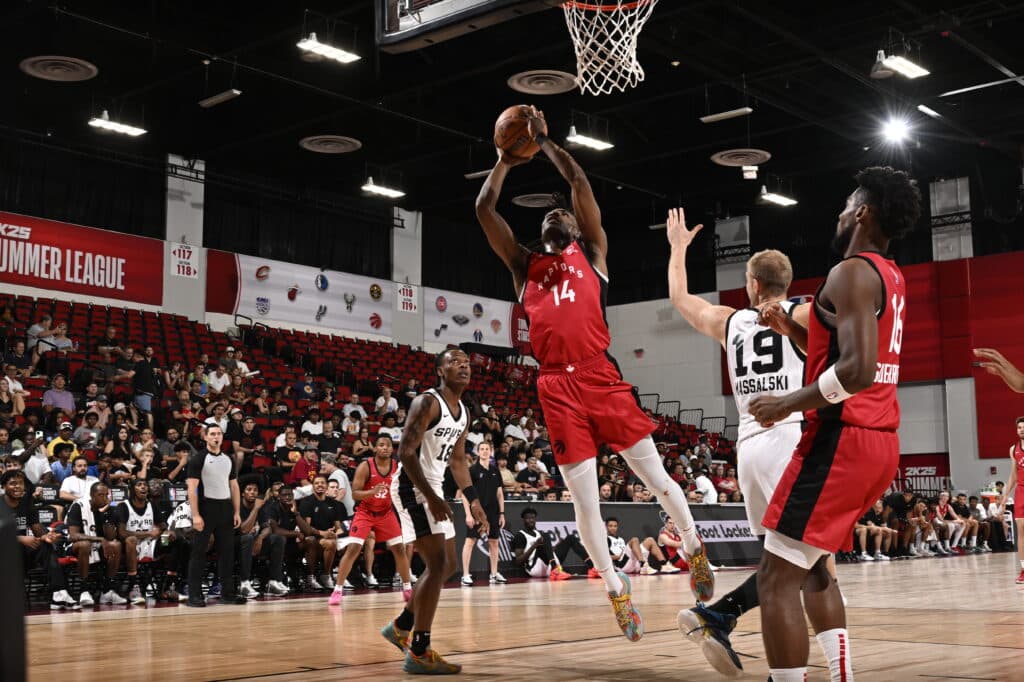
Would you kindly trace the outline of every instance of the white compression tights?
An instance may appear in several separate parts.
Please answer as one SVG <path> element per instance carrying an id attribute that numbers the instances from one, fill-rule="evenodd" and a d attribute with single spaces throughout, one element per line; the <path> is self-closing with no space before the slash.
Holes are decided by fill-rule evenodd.
<path id="1" fill-rule="evenodd" d="M 617 575 L 609 553 L 606 528 L 602 518 L 599 502 L 599 492 L 595 457 L 584 461 L 560 466 L 564 481 L 572 496 L 577 526 L 582 543 L 588 554 L 594 567 L 605 581 L 608 591 L 619 592 L 623 587 L 621 580 Z"/>
<path id="2" fill-rule="evenodd" d="M 656 495 L 661 506 L 671 517 L 680 531 L 685 551 L 689 554 L 696 552 L 700 546 L 693 518 L 682 488 L 668 476 L 652 438 L 648 436 L 621 452 L 632 470 L 643 482 L 652 494 Z"/>

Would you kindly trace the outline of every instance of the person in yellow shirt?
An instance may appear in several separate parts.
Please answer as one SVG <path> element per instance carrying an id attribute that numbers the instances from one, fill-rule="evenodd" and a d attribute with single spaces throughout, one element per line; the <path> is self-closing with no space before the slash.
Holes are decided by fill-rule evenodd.
<path id="1" fill-rule="evenodd" d="M 77 446 L 72 438 L 73 425 L 69 422 L 65 421 L 60 424 L 59 429 L 59 435 L 47 444 L 47 453 L 50 460 L 53 460 L 55 456 L 54 450 L 58 444 L 65 443 L 72 445 L 73 449 L 71 456 L 72 459 L 80 455 Z"/>

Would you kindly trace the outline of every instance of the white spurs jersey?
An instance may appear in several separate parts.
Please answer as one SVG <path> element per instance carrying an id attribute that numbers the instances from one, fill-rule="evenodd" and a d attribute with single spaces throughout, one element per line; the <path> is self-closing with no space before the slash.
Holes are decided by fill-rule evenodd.
<path id="1" fill-rule="evenodd" d="M 151 503 L 147 502 L 142 514 L 138 513 L 131 503 L 126 500 L 123 504 L 127 510 L 126 530 L 130 532 L 143 532 L 152 530 L 155 524 L 155 520 L 153 507 Z"/>
<path id="2" fill-rule="evenodd" d="M 466 429 L 468 422 L 467 410 L 460 400 L 458 404 L 459 417 L 457 418 L 452 414 L 443 396 L 435 388 L 423 392 L 432 396 L 439 403 L 440 415 L 438 421 L 425 432 L 419 448 L 419 463 L 427 481 L 434 490 L 440 494 L 447 466 L 456 444 Z M 399 489 L 412 487 L 412 483 L 400 468 L 395 480 Z"/>
<path id="3" fill-rule="evenodd" d="M 736 310 L 727 320 L 725 334 L 727 360 L 731 385 L 739 416 L 737 443 L 766 430 L 749 413 L 749 403 L 755 397 L 761 395 L 785 395 L 803 387 L 805 357 L 791 340 L 758 323 L 759 310 L 752 308 Z M 779 423 L 800 422 L 803 414 L 795 411 Z M 782 301 L 780 306 L 790 316 L 795 305 L 792 301 Z"/>

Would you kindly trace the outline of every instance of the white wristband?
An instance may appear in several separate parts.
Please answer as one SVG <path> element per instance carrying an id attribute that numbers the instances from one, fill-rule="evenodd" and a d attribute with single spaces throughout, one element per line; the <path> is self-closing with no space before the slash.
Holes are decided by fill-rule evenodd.
<path id="1" fill-rule="evenodd" d="M 832 365 L 819 376 L 817 384 L 821 395 L 830 403 L 835 404 L 844 401 L 853 396 L 846 391 L 836 376 L 835 365 Z"/>

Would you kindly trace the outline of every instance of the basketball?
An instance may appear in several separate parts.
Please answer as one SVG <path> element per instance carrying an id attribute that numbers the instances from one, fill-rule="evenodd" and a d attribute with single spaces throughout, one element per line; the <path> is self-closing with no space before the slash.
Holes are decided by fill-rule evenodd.
<path id="1" fill-rule="evenodd" d="M 531 139 L 528 129 L 529 107 L 525 105 L 515 105 L 504 110 L 496 121 L 494 136 L 495 145 L 510 155 L 521 158 L 532 158 L 541 148 Z"/>

